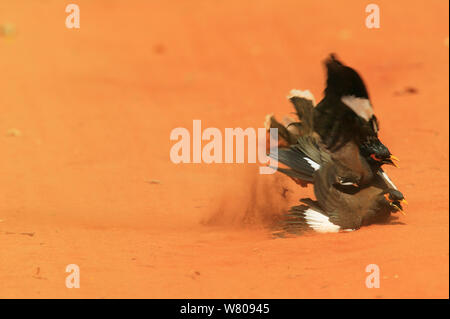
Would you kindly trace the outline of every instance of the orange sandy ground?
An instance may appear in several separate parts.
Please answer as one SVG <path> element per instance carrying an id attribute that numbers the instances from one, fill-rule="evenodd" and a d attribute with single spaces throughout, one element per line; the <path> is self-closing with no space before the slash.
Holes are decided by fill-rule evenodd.
<path id="1" fill-rule="evenodd" d="M 0 170 L 0 297 L 125 298 L 318 298 L 393 298 L 448 298 L 449 281 L 448 76 L 448 1 L 377 1 L 381 9 L 381 29 L 371 31 L 364 26 L 366 1 L 173 1 L 146 1 L 76 1 L 81 7 L 81 30 L 65 29 L 64 1 L 0 1 L 0 23 L 14 26 L 16 34 L 0 36 L 0 148 L 2 152 Z M 401 169 L 387 168 L 390 175 L 410 203 L 406 216 L 399 216 L 387 225 L 373 225 L 348 234 L 312 235 L 274 240 L 266 226 L 278 213 L 310 193 L 280 175 L 259 176 L 256 165 L 174 165 L 169 159 L 171 129 L 179 126 L 191 128 L 193 119 L 201 119 L 204 127 L 262 127 L 265 114 L 274 112 L 279 118 L 293 110 L 285 97 L 291 88 L 310 89 L 319 100 L 325 83 L 322 61 L 329 52 L 337 52 L 341 59 L 359 70 L 367 82 L 381 125 L 381 138 L 401 160 Z M 65 288 L 65 266 L 78 263 L 81 270 L 81 289 Z M 378 264 L 381 271 L 381 289 L 365 288 L 366 264 Z M 280 197 L 282 186 L 288 187 L 288 202 Z M 404 92 L 409 86 L 418 90 L 415 94 Z M 148 183 L 155 178 L 162 184 Z"/>

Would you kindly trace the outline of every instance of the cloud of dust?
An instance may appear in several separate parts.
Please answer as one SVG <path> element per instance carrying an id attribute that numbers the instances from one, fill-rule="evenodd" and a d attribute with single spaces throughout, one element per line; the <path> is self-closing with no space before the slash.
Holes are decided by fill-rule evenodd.
<path id="1" fill-rule="evenodd" d="M 216 226 L 229 226 L 234 228 L 243 227 L 270 227 L 275 226 L 282 216 L 297 201 L 294 195 L 294 188 L 299 187 L 280 173 L 276 173 L 272 175 L 262 175 L 258 174 L 257 167 L 248 165 L 240 168 L 236 170 L 235 166 L 232 174 L 224 174 L 224 178 L 221 182 L 221 191 L 214 200 L 213 209 L 202 219 L 202 224 Z"/>

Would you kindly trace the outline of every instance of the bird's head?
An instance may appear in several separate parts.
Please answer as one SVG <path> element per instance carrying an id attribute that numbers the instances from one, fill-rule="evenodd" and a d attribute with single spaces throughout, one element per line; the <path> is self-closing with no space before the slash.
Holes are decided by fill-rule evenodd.
<path id="1" fill-rule="evenodd" d="M 392 165 L 398 167 L 397 162 L 400 160 L 396 156 L 392 155 L 389 150 L 377 137 L 373 137 L 361 144 L 360 148 L 361 154 L 367 158 L 371 164 L 380 166 L 385 164 L 388 165 Z"/>
<path id="2" fill-rule="evenodd" d="M 386 191 L 382 193 L 382 194 L 384 198 L 387 202 L 394 213 L 396 212 L 400 212 L 404 215 L 403 210 L 402 204 L 408 204 L 403 195 L 400 191 L 394 189 L 390 189 Z"/>
<path id="3" fill-rule="evenodd" d="M 371 153 L 370 156 L 371 160 L 380 165 L 380 166 L 385 164 L 388 165 L 392 165 L 396 167 L 400 167 L 399 166 L 397 162 L 399 162 L 399 159 L 395 156 L 391 154 L 388 156 L 383 156 L 376 153 Z"/>

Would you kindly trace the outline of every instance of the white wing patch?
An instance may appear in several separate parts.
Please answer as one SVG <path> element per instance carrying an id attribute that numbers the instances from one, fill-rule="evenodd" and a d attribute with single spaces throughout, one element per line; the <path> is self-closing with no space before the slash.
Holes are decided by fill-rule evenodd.
<path id="1" fill-rule="evenodd" d="M 316 105 L 314 96 L 313 95 L 309 90 L 305 90 L 303 91 L 295 89 L 292 89 L 287 97 L 289 99 L 291 99 L 293 97 L 298 97 L 313 101 L 312 102 L 314 107 Z"/>
<path id="2" fill-rule="evenodd" d="M 360 98 L 353 96 L 342 96 L 341 101 L 354 111 L 358 116 L 366 120 L 367 122 L 374 114 L 373 109 L 371 105 L 369 100 L 365 98 Z"/>
<path id="3" fill-rule="evenodd" d="M 351 182 L 340 182 L 341 185 L 346 186 L 355 186 L 355 183 Z"/>
<path id="4" fill-rule="evenodd" d="M 339 232 L 340 228 L 340 226 L 334 224 L 329 221 L 329 217 L 326 216 L 316 211 L 311 208 L 308 208 L 304 213 L 307 224 L 316 231 L 322 233 L 334 232 Z"/>
<path id="5" fill-rule="evenodd" d="M 388 176 L 384 171 L 380 170 L 380 171 L 382 175 L 386 182 L 387 180 L 388 184 L 390 184 L 393 189 L 398 190 L 398 189 Z"/>
<path id="6" fill-rule="evenodd" d="M 305 160 L 312 166 L 315 171 L 318 171 L 316 170 L 320 169 L 320 165 L 315 162 L 309 158 L 308 157 L 304 157 Z"/>
<path id="7" fill-rule="evenodd" d="M 345 186 L 352 186 L 359 187 L 359 185 L 357 183 L 349 181 L 347 182 L 341 177 L 339 177 L 338 180 L 339 184 Z"/>

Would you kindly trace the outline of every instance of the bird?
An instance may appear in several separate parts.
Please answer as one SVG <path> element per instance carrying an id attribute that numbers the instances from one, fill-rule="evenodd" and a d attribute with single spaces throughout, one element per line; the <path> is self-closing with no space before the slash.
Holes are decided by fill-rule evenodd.
<path id="1" fill-rule="evenodd" d="M 313 101 L 309 96 L 308 91 L 301 91 L 295 90 L 289 98 L 295 107 L 299 122 L 292 121 L 284 130 L 281 130 L 282 134 L 278 133 L 278 137 L 283 145 L 279 149 L 278 154 L 274 156 L 270 153 L 269 155 L 283 163 L 283 156 L 291 155 L 290 160 L 296 159 L 297 163 L 303 163 L 303 173 L 290 169 L 278 168 L 279 171 L 284 173 L 289 176 L 298 184 L 302 186 L 306 186 L 313 181 L 307 173 L 312 173 L 319 164 L 314 161 L 320 161 L 320 156 L 314 155 L 309 157 L 298 151 L 298 147 L 292 147 L 302 141 L 302 137 L 307 138 L 310 142 L 318 145 L 322 150 L 322 157 L 326 154 L 330 162 L 331 158 L 347 167 L 346 172 L 341 172 L 342 178 L 359 185 L 365 185 L 369 183 L 377 171 L 381 170 L 380 165 L 369 156 L 365 156 L 355 142 L 351 140 L 337 150 L 332 151 L 323 143 L 321 138 L 318 133 L 314 131 L 314 112 Z M 270 127 L 282 127 L 284 126 L 271 117 Z"/>
<path id="2" fill-rule="evenodd" d="M 394 160 L 398 160 L 378 138 L 379 126 L 379 122 L 374 112 L 365 83 L 359 74 L 352 68 L 343 64 L 342 62 L 338 60 L 335 54 L 330 54 L 325 61 L 325 65 L 327 72 L 327 76 L 326 87 L 324 91 L 324 97 L 317 105 L 314 109 L 314 129 L 320 136 L 324 144 L 331 150 L 336 150 L 352 140 L 359 146 L 363 155 L 378 163 L 379 165 L 388 164 L 395 165 Z"/>
<path id="3" fill-rule="evenodd" d="M 272 115 L 266 118 L 266 128 L 278 128 L 279 147 L 286 147 L 295 144 L 298 137 L 307 135 L 315 137 L 327 149 L 332 153 L 334 158 L 342 162 L 359 175 L 358 180 L 359 185 L 367 185 L 373 177 L 385 164 L 399 166 L 393 161 L 398 161 L 398 158 L 392 155 L 389 150 L 378 138 L 378 121 L 372 109 L 364 82 L 357 72 L 351 68 L 343 65 L 332 53 L 325 62 L 327 70 L 327 84 L 324 98 L 315 106 L 314 98 L 309 91 L 292 90 L 288 97 L 295 109 L 299 121 L 284 119 L 285 125 L 278 122 Z M 304 186 L 309 182 L 298 178 L 293 178 L 297 183 Z"/>
<path id="4" fill-rule="evenodd" d="M 292 90 L 288 97 L 295 109 L 298 120 L 284 119 L 284 124 L 277 122 L 273 116 L 266 118 L 266 127 L 280 127 L 281 148 L 277 152 L 268 154 L 288 168 L 277 167 L 279 171 L 287 175 L 304 187 L 309 183 L 313 184 L 316 200 L 305 198 L 301 200 L 302 205 L 292 207 L 284 225 L 286 229 L 308 228 L 322 232 L 348 230 L 355 230 L 364 225 L 387 220 L 392 213 L 403 212 L 402 203 L 407 203 L 403 195 L 389 178 L 382 168 L 384 164 L 396 165 L 393 161 L 397 159 L 378 138 L 379 124 L 372 108 L 367 90 L 362 79 L 355 70 L 344 65 L 332 54 L 325 62 L 327 70 L 327 81 L 324 98 L 316 106 L 313 98 L 309 91 Z"/>
<path id="5" fill-rule="evenodd" d="M 304 198 L 300 200 L 303 204 L 291 207 L 289 213 L 283 221 L 283 230 L 288 233 L 300 233 L 306 231 L 313 231 L 321 233 L 328 233 L 344 231 L 353 231 L 370 224 L 386 222 L 393 212 L 403 211 L 402 203 L 407 203 L 402 193 L 391 188 L 386 190 L 381 190 L 376 187 L 371 187 L 344 201 L 340 201 L 338 206 L 331 210 L 324 209 L 320 203 L 309 198 Z M 365 203 L 368 205 L 359 206 Z"/>
<path id="6" fill-rule="evenodd" d="M 314 184 L 315 201 L 308 198 L 301 200 L 302 205 L 292 207 L 284 223 L 285 230 L 304 230 L 308 228 L 320 232 L 335 232 L 343 230 L 355 230 L 364 225 L 386 221 L 392 213 L 403 212 L 402 204 L 407 203 L 403 195 L 391 182 L 386 180 L 382 172 L 378 172 L 369 184 L 362 187 L 355 182 L 356 174 L 339 161 L 334 159 L 329 152 L 315 140 L 309 136 L 303 136 L 298 139 L 298 143 L 286 149 L 279 149 L 278 160 L 290 168 L 281 170 L 285 174 L 309 181 Z"/>

